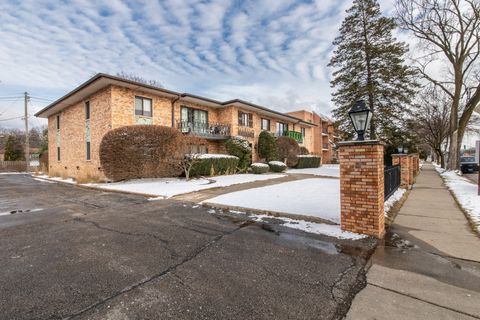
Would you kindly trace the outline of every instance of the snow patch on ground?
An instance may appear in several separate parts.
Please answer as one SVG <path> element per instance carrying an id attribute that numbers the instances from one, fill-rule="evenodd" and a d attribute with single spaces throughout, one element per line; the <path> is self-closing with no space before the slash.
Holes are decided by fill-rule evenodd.
<path id="1" fill-rule="evenodd" d="M 395 203 L 401 199 L 407 190 L 402 188 L 398 188 L 388 199 L 384 204 L 384 215 L 387 216 L 390 210 L 395 204 Z"/>
<path id="2" fill-rule="evenodd" d="M 43 179 L 33 177 L 33 180 L 45 183 L 57 183 L 54 181 Z"/>
<path id="3" fill-rule="evenodd" d="M 478 194 L 478 186 L 466 178 L 460 176 L 457 172 L 453 171 L 446 171 L 444 169 L 441 175 L 444 179 L 446 185 L 453 193 L 458 201 L 460 205 L 469 216 L 476 226 L 480 228 L 480 197 Z"/>
<path id="4" fill-rule="evenodd" d="M 205 202 L 233 207 L 240 207 L 252 209 L 316 217 L 338 223 L 340 223 L 340 191 L 339 180 L 335 179 L 329 179 L 314 178 L 282 183 L 274 185 L 234 192 L 226 194 L 210 199 Z"/>
<path id="5" fill-rule="evenodd" d="M 345 239 L 356 240 L 367 238 L 369 236 L 350 232 L 342 231 L 340 225 L 331 225 L 319 223 L 315 223 L 302 220 L 296 220 L 285 218 L 275 217 L 275 219 L 281 220 L 285 223 L 281 226 L 301 230 L 306 232 L 325 235 L 341 239 Z M 252 215 L 251 218 L 257 221 L 261 221 L 268 220 L 273 218 L 271 216 L 263 215 Z"/>
<path id="6" fill-rule="evenodd" d="M 37 177 L 37 178 L 51 181 L 67 183 L 72 184 L 76 184 L 76 181 L 71 178 L 64 179 L 60 177 L 50 177 L 47 175 L 38 175 L 33 177 Z"/>
<path id="7" fill-rule="evenodd" d="M 309 174 L 322 176 L 339 177 L 340 175 L 339 169 L 339 165 L 329 164 L 327 165 L 323 165 L 317 168 L 294 169 L 289 169 L 285 172 L 293 174 L 295 173 L 302 174 Z"/>
<path id="8" fill-rule="evenodd" d="M 37 208 L 33 209 L 29 209 L 19 210 L 15 210 L 4 212 L 0 212 L 0 216 L 9 215 L 17 214 L 22 213 L 29 213 L 41 211 L 44 210 L 41 208 Z"/>
<path id="9" fill-rule="evenodd" d="M 283 174 L 266 174 L 262 175 L 248 174 L 238 174 L 234 175 L 216 176 L 207 179 L 205 178 L 187 180 L 179 178 L 136 179 L 124 182 L 110 183 L 85 184 L 85 185 L 108 190 L 124 191 L 134 193 L 145 194 L 158 197 L 150 200 L 169 198 L 173 196 L 212 188 L 229 186 L 239 184 L 263 180 L 277 179 L 286 176 Z"/>
<path id="10" fill-rule="evenodd" d="M 0 175 L 7 175 L 22 174 L 29 174 L 26 172 L 0 172 Z"/>

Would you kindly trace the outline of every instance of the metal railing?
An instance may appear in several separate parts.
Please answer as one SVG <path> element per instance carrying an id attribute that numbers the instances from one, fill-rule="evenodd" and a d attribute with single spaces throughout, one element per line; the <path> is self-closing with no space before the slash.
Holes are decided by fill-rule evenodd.
<path id="1" fill-rule="evenodd" d="M 255 134 L 253 129 L 249 127 L 239 126 L 238 129 L 238 135 L 243 137 L 250 138 L 254 138 Z"/>
<path id="2" fill-rule="evenodd" d="M 210 123 L 199 121 L 181 121 L 177 122 L 178 129 L 183 133 L 187 133 L 207 138 L 218 139 L 225 139 L 230 137 L 230 125 L 218 123 Z"/>
<path id="3" fill-rule="evenodd" d="M 384 172 L 384 200 L 387 200 L 400 186 L 400 166 L 398 165 L 397 165 L 389 167 L 385 167 Z"/>

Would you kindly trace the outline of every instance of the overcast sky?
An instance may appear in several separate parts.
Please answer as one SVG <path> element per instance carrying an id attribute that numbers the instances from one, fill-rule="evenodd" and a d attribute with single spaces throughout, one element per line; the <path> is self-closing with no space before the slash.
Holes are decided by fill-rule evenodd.
<path id="1" fill-rule="evenodd" d="M 66 93 L 98 72 L 114 74 L 124 72 L 159 81 L 168 89 L 196 94 L 220 100 L 239 98 L 282 111 L 294 110 L 299 108 L 310 109 L 329 115 L 332 108 L 329 83 L 332 70 L 326 67 L 333 49 L 331 44 L 345 15 L 345 10 L 353 4 L 351 0 L 288 1 L 284 0 L 237 0 L 187 1 L 173 0 L 128 2 L 119 0 L 73 1 L 3 1 L 0 6 L 0 120 L 22 116 L 23 102 L 1 97 L 16 97 L 26 90 L 31 94 L 30 114 Z M 393 13 L 393 0 L 381 0 L 381 9 L 387 16 Z M 0 122 L 0 127 L 23 127 L 22 118 Z M 30 120 L 33 126 L 44 124 L 43 120 L 31 116 Z"/>

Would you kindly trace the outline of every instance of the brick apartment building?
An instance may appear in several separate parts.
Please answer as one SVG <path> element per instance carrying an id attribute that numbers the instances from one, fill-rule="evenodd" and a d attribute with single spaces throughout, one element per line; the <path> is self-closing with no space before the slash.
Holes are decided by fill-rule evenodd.
<path id="1" fill-rule="evenodd" d="M 329 160 L 331 156 L 326 150 L 327 138 L 320 139 L 314 135 L 324 135 L 322 128 L 323 122 L 318 115 L 304 111 L 300 114 L 294 113 L 286 114 L 238 99 L 223 102 L 186 93 L 180 93 L 105 74 L 98 74 L 34 115 L 38 117 L 48 118 L 49 162 L 49 175 L 71 177 L 75 178 L 104 179 L 99 157 L 99 149 L 102 138 L 108 131 L 122 126 L 138 124 L 152 124 L 174 127 L 186 134 L 194 134 L 205 138 L 206 144 L 198 147 L 198 152 L 209 153 L 225 153 L 225 141 L 232 136 L 241 136 L 247 139 L 252 146 L 254 160 L 258 160 L 257 153 L 257 143 L 260 132 L 265 129 L 275 135 L 286 135 L 294 138 L 309 150 L 322 155 Z"/>
<path id="2" fill-rule="evenodd" d="M 312 129 L 312 134 L 309 151 L 314 154 L 320 155 L 323 163 L 332 163 L 332 161 L 336 159 L 334 147 L 336 137 L 334 133 L 333 121 L 329 118 L 323 115 L 320 115 L 314 112 L 305 110 L 301 110 L 297 111 L 289 112 L 287 114 L 316 125 Z"/>

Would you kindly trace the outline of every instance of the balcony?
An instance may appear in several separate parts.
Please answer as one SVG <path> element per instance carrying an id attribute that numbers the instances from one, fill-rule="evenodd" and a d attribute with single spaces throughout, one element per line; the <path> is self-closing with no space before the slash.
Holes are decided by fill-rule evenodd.
<path id="1" fill-rule="evenodd" d="M 304 138 L 301 132 L 291 131 L 285 131 L 283 132 L 276 132 L 272 134 L 276 137 L 285 136 L 295 139 L 299 144 L 302 144 L 304 140 Z"/>
<path id="2" fill-rule="evenodd" d="M 178 121 L 177 124 L 177 128 L 183 133 L 190 134 L 201 137 L 206 139 L 217 140 L 223 140 L 228 139 L 231 135 L 230 125 L 218 123 L 210 123 L 199 121 Z"/>
<path id="3" fill-rule="evenodd" d="M 254 138 L 255 135 L 254 132 L 253 128 L 243 126 L 239 126 L 238 129 L 238 136 L 241 136 L 247 138 Z"/>

